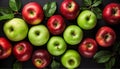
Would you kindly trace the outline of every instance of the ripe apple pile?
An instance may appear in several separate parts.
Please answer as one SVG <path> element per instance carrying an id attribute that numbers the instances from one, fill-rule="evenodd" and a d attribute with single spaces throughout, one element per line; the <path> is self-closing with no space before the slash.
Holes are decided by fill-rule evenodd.
<path id="1" fill-rule="evenodd" d="M 108 26 L 103 26 L 99 28 L 96 32 L 96 36 L 93 38 L 90 37 L 84 38 L 84 30 L 88 30 L 87 31 L 91 30 L 96 27 L 97 23 L 97 18 L 95 14 L 92 11 L 88 10 L 80 11 L 79 9 L 80 7 L 75 0 L 63 0 L 61 4 L 60 5 L 60 14 L 55 14 L 48 18 L 45 24 L 42 23 L 44 19 L 45 18 L 43 9 L 41 5 L 36 2 L 30 2 L 23 6 L 22 11 L 22 18 L 14 18 L 10 20 L 6 21 L 6 22 L 3 27 L 3 32 L 6 37 L 0 37 L 0 59 L 4 59 L 10 57 L 12 50 L 14 55 L 18 61 L 23 62 L 30 60 L 32 61 L 33 65 L 37 68 L 41 69 L 46 67 L 52 63 L 53 57 L 60 57 L 61 64 L 66 68 L 73 69 L 79 67 L 79 66 L 81 62 L 81 56 L 82 56 L 86 58 L 92 58 L 98 50 L 98 46 L 105 47 L 109 47 L 113 45 L 116 40 L 117 37 L 115 32 L 113 28 Z M 106 6 L 103 11 L 103 18 L 107 23 L 114 24 L 119 24 L 120 22 L 120 5 L 115 3 L 111 3 Z M 76 24 L 67 24 L 66 21 L 75 21 L 76 19 Z M 74 46 L 79 48 L 76 49 L 69 49 L 69 46 Z M 14 45 L 13 46 L 11 42 L 15 42 L 16 44 Z M 34 48 L 34 47 L 38 49 L 34 49 Z M 44 49 L 41 48 L 45 47 L 44 48 Z M 28 41 L 25 40 L 27 39 Z"/>

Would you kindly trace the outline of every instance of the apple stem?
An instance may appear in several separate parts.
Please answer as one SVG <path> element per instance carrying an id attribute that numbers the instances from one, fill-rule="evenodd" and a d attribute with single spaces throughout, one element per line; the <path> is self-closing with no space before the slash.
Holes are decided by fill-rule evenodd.
<path id="1" fill-rule="evenodd" d="M 112 14 L 116 15 L 114 14 L 117 12 L 117 8 L 113 8 L 112 10 Z"/>
<path id="2" fill-rule="evenodd" d="M 59 26 L 58 25 L 58 21 L 56 19 L 53 25 L 55 27 Z"/>
<path id="3" fill-rule="evenodd" d="M 40 32 L 38 31 L 35 32 L 36 35 L 40 35 Z"/>
<path id="4" fill-rule="evenodd" d="M 75 62 L 71 59 L 68 61 L 70 65 L 73 65 L 74 63 Z"/>
<path id="5" fill-rule="evenodd" d="M 23 46 L 21 46 L 17 49 L 22 50 L 23 48 Z"/>
<path id="6" fill-rule="evenodd" d="M 41 59 L 36 59 L 35 62 L 37 62 L 38 65 L 42 65 L 42 63 Z"/>
<path id="7" fill-rule="evenodd" d="M 8 31 L 12 32 L 14 30 L 12 26 L 8 29 L 11 29 Z"/>
<path id="8" fill-rule="evenodd" d="M 71 33 L 72 36 L 75 36 L 75 32 L 73 30 Z"/>
<path id="9" fill-rule="evenodd" d="M 91 4 L 88 8 L 91 10 L 93 10 L 91 9 L 93 8 Z"/>
<path id="10" fill-rule="evenodd" d="M 59 47 L 59 43 L 56 42 L 54 45 L 58 48 L 56 49 L 59 49 L 58 45 Z"/>
<path id="11" fill-rule="evenodd" d="M 68 5 L 68 8 L 71 8 L 72 6 L 70 2 Z"/>
<path id="12" fill-rule="evenodd" d="M 90 44 L 87 44 L 87 47 L 90 48 L 92 44 L 88 43 Z"/>

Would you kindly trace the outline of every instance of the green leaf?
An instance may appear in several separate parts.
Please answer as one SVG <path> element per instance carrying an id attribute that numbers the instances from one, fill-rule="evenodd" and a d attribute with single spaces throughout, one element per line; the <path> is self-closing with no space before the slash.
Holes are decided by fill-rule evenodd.
<path id="1" fill-rule="evenodd" d="M 92 4 L 92 0 L 83 0 L 84 5 L 89 6 Z"/>
<path id="2" fill-rule="evenodd" d="M 14 15 L 11 9 L 7 8 L 0 8 L 0 21 L 3 20 L 10 19 L 14 18 Z"/>
<path id="3" fill-rule="evenodd" d="M 14 11 L 19 11 L 19 10 L 21 7 L 21 0 L 9 0 L 9 4 L 10 8 Z"/>
<path id="4" fill-rule="evenodd" d="M 50 2 L 46 3 L 43 7 L 44 12 L 46 17 L 48 17 L 52 16 L 55 12 L 57 8 L 56 2 Z"/>
<path id="5" fill-rule="evenodd" d="M 18 61 L 16 61 L 13 65 L 13 69 L 22 69 L 22 63 Z"/>
<path id="6" fill-rule="evenodd" d="M 106 55 L 104 56 L 103 56 L 98 59 L 97 60 L 98 63 L 106 63 L 108 60 L 109 62 L 109 60 L 111 57 L 111 55 Z"/>
<path id="7" fill-rule="evenodd" d="M 60 68 L 60 63 L 54 60 L 53 60 L 51 65 L 51 69 L 56 69 Z"/>
<path id="8" fill-rule="evenodd" d="M 105 69 L 112 69 L 112 68 L 115 64 L 115 57 L 113 57 L 106 63 L 105 64 Z"/>
<path id="9" fill-rule="evenodd" d="M 97 18 L 98 19 L 102 19 L 102 13 L 101 8 L 100 10 L 97 6 L 96 8 L 94 8 L 90 11 L 93 11 L 95 14 Z"/>
<path id="10" fill-rule="evenodd" d="M 107 51 L 103 51 L 105 50 L 97 52 L 94 56 L 94 60 L 98 63 L 104 63 L 108 61 L 109 61 L 110 57 L 111 59 L 112 53 L 113 52 Z"/>
<path id="11" fill-rule="evenodd" d="M 102 0 L 94 0 L 92 7 L 96 7 L 100 5 L 102 2 Z"/>

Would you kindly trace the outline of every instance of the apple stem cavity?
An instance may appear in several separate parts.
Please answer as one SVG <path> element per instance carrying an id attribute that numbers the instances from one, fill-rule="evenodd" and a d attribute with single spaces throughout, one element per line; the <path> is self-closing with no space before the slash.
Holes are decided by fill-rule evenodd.
<path id="1" fill-rule="evenodd" d="M 41 34 L 40 33 L 39 31 L 35 31 L 35 33 L 37 36 Z"/>
<path id="2" fill-rule="evenodd" d="M 112 14 L 115 15 L 117 11 L 117 8 L 113 8 L 112 10 Z"/>
<path id="3" fill-rule="evenodd" d="M 75 32 L 73 30 L 71 33 L 72 36 L 75 36 Z"/>
<path id="4" fill-rule="evenodd" d="M 88 46 L 87 47 L 89 48 L 93 45 L 90 43 L 86 45 Z"/>
<path id="5" fill-rule="evenodd" d="M 90 13 L 90 15 L 86 17 L 87 22 L 90 18 L 91 16 L 91 15 Z"/>
<path id="6" fill-rule="evenodd" d="M 74 63 L 74 60 L 71 59 L 67 62 L 71 65 L 74 65 L 75 61 Z"/>
<path id="7" fill-rule="evenodd" d="M 37 62 L 38 65 L 42 65 L 42 63 L 41 59 L 36 59 L 35 62 Z"/>
<path id="8" fill-rule="evenodd" d="M 56 49 L 59 49 L 59 43 L 57 41 L 54 45 L 58 48 Z"/>
<path id="9" fill-rule="evenodd" d="M 9 29 L 10 32 L 14 31 L 13 27 L 11 26 Z"/>
<path id="10" fill-rule="evenodd" d="M 107 42 L 111 39 L 111 35 L 109 33 L 104 36 L 106 42 Z"/>
<path id="11" fill-rule="evenodd" d="M 23 50 L 23 46 L 21 46 L 17 49 L 21 51 Z"/>
<path id="12" fill-rule="evenodd" d="M 71 8 L 72 7 L 71 3 L 68 3 L 68 8 Z"/>
<path id="13" fill-rule="evenodd" d="M 31 13 L 29 14 L 34 15 L 34 12 L 32 11 L 29 12 Z"/>
<path id="14" fill-rule="evenodd" d="M 55 22 L 53 24 L 54 27 L 57 27 L 58 25 L 58 21 L 56 19 Z"/>

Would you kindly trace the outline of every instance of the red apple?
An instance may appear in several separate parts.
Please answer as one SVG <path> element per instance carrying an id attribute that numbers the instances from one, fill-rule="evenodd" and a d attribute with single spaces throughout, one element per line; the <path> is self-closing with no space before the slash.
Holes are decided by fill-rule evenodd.
<path id="1" fill-rule="evenodd" d="M 92 58 L 95 54 L 97 50 L 98 47 L 96 41 L 94 39 L 90 38 L 87 38 L 83 40 L 80 44 L 78 49 L 81 55 L 87 58 Z"/>
<path id="2" fill-rule="evenodd" d="M 10 42 L 5 38 L 4 37 L 0 37 L 0 59 L 4 59 L 9 57 L 11 54 L 12 50 L 12 46 Z"/>
<path id="3" fill-rule="evenodd" d="M 57 35 L 61 34 L 64 30 L 66 25 L 64 20 L 62 16 L 60 15 L 54 15 L 50 17 L 47 22 L 47 26 L 49 30 L 53 35 Z"/>
<path id="4" fill-rule="evenodd" d="M 78 3 L 75 2 L 75 0 L 63 0 L 63 1 L 60 6 L 60 12 L 66 19 L 71 20 L 77 19 L 75 18 L 78 16 L 79 12 L 79 7 Z"/>
<path id="5" fill-rule="evenodd" d="M 33 49 L 30 43 L 26 41 L 24 41 L 17 43 L 14 47 L 13 49 L 13 53 L 16 58 L 18 59 L 16 60 L 23 62 L 24 61 L 28 61 L 31 57 L 32 51 Z"/>
<path id="6" fill-rule="evenodd" d="M 116 3 L 111 3 L 106 6 L 105 7 L 103 10 L 102 17 L 103 15 L 103 19 L 108 23 L 111 24 L 119 24 L 120 22 L 120 4 Z"/>
<path id="7" fill-rule="evenodd" d="M 115 41 L 116 39 L 116 35 L 115 31 L 111 28 L 106 26 L 101 27 L 97 32 L 96 35 L 96 40 L 99 45 L 103 47 L 108 47 L 112 45 Z"/>
<path id="8" fill-rule="evenodd" d="M 22 16 L 26 22 L 32 25 L 35 25 L 41 23 L 44 17 L 44 13 L 41 5 L 36 2 L 31 2 L 27 4 L 23 7 L 22 12 Z"/>
<path id="9" fill-rule="evenodd" d="M 41 69 L 44 68 L 50 64 L 51 60 L 51 55 L 47 52 L 49 51 L 42 49 L 38 49 L 40 50 L 36 50 L 33 54 L 32 59 L 33 65 L 37 68 Z"/>

